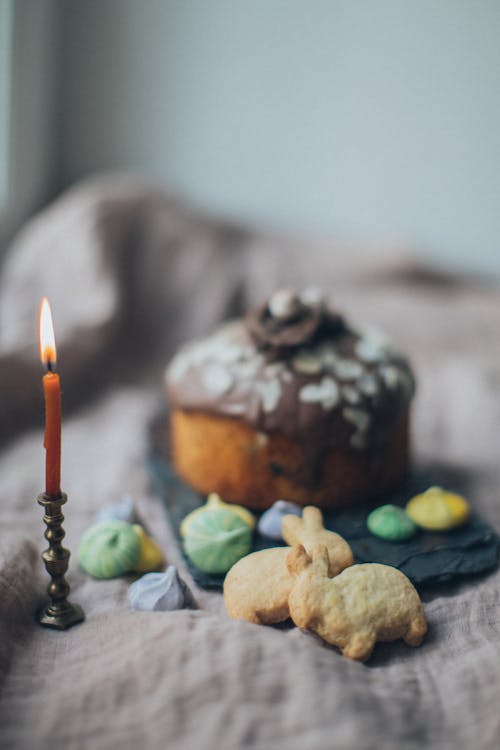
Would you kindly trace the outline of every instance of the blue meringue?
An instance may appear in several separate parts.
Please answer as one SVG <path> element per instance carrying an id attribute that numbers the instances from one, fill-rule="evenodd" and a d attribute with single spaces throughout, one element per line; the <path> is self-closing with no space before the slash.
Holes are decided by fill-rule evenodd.
<path id="1" fill-rule="evenodd" d="M 195 608 L 196 604 L 192 593 L 179 576 L 176 567 L 171 564 L 165 572 L 159 573 L 154 572 L 145 574 L 129 586 L 128 593 L 128 598 L 131 609 L 141 611 L 171 611 L 184 608 Z"/>
<path id="2" fill-rule="evenodd" d="M 257 528 L 260 534 L 264 536 L 277 541 L 283 539 L 282 534 L 282 520 L 283 516 L 292 514 L 300 517 L 302 514 L 302 507 L 290 502 L 282 500 L 277 500 L 268 510 L 263 513 L 259 520 Z"/>
<path id="3" fill-rule="evenodd" d="M 128 495 L 123 497 L 121 501 L 103 506 L 97 513 L 95 517 L 95 523 L 98 523 L 102 521 L 117 520 L 124 521 L 128 523 L 135 524 L 139 522 L 132 497 Z"/>

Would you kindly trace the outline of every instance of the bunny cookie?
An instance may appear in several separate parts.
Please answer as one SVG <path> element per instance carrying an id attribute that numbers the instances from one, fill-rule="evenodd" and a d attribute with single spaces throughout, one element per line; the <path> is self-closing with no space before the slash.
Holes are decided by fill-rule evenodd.
<path id="1" fill-rule="evenodd" d="M 241 558 L 230 570 L 226 576 L 223 590 L 224 600 L 228 614 L 232 618 L 243 619 L 256 624 L 270 624 L 283 621 L 289 618 L 288 598 L 294 582 L 287 568 L 287 555 L 291 551 L 291 547 L 277 547 L 258 551 Z"/>
<path id="2" fill-rule="evenodd" d="M 282 526 L 283 539 L 291 546 L 299 544 L 303 545 L 309 554 L 315 544 L 320 544 L 327 547 L 329 559 L 329 576 L 332 577 L 353 564 L 353 556 L 349 544 L 339 535 L 324 528 L 322 514 L 318 507 L 308 506 L 303 509 L 302 518 L 294 515 L 287 515 L 283 517 Z"/>
<path id="3" fill-rule="evenodd" d="M 228 614 L 233 618 L 244 619 L 257 624 L 271 624 L 286 620 L 290 615 L 288 604 L 288 598 L 294 584 L 294 579 L 287 568 L 287 557 L 291 550 L 291 547 L 277 547 L 257 551 L 242 558 L 229 570 L 224 582 L 224 600 Z M 290 544 L 301 542 L 309 552 L 316 542 L 320 542 L 326 546 L 329 563 L 329 575 L 336 575 L 347 566 L 352 565 L 353 557 L 348 543 L 339 535 L 324 529 L 321 511 L 309 505 L 304 510 L 302 519 L 292 515 L 284 515 L 283 520 L 283 538 Z"/>
<path id="4" fill-rule="evenodd" d="M 428 630 L 422 605 L 416 590 L 405 575 L 393 567 L 374 563 L 353 565 L 334 578 L 328 578 L 329 564 L 328 550 L 322 543 L 313 547 L 311 558 L 301 544 L 293 548 L 287 558 L 287 566 L 295 581 L 289 596 L 289 610 L 293 621 L 298 627 L 311 629 L 328 642 L 339 647 L 344 656 L 361 661 L 368 660 L 377 641 L 391 641 L 402 637 L 408 645 L 419 646 Z"/>

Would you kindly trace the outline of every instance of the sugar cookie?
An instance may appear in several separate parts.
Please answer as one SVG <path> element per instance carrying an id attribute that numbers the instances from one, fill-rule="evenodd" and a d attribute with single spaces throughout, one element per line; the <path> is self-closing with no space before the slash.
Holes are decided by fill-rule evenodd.
<path id="1" fill-rule="evenodd" d="M 288 515 L 283 518 L 282 527 L 283 539 L 290 547 L 301 543 L 309 554 L 315 544 L 324 544 L 327 548 L 330 562 L 329 569 L 329 576 L 335 576 L 345 568 L 353 564 L 353 556 L 349 544 L 339 535 L 324 528 L 322 514 L 318 507 L 308 506 L 303 509 L 302 518 L 292 515 Z"/>
<path id="2" fill-rule="evenodd" d="M 226 576 L 223 590 L 224 600 L 229 617 L 243 619 L 256 624 L 270 624 L 286 620 L 289 616 L 288 597 L 294 582 L 288 571 L 286 562 L 287 556 L 290 551 L 290 547 L 278 547 L 261 550 L 253 553 L 241 559 L 233 566 Z"/>
<path id="3" fill-rule="evenodd" d="M 377 641 L 390 641 L 402 638 L 408 645 L 418 646 L 428 630 L 422 605 L 418 595 L 408 578 L 396 568 L 374 563 L 353 565 L 334 578 L 328 578 L 329 561 L 327 548 L 321 544 L 314 546 L 310 557 L 302 545 L 295 546 L 287 556 L 287 566 L 295 581 L 290 593 L 288 602 L 291 618 L 298 627 L 311 629 L 328 642 L 338 647 L 344 656 L 361 661 L 368 660 Z"/>

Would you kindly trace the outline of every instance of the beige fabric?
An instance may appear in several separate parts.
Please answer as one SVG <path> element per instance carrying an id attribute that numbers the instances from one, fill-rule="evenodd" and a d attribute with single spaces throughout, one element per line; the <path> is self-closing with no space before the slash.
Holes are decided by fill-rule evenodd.
<path id="1" fill-rule="evenodd" d="M 72 599 L 85 607 L 87 622 L 64 633 L 42 630 L 32 617 L 44 597 L 46 578 L 39 556 L 43 543 L 42 511 L 34 501 L 43 484 L 40 375 L 33 322 L 41 293 L 52 296 L 64 388 L 63 483 L 69 497 L 66 513 L 67 544 L 75 553 L 80 535 L 100 506 L 132 492 L 148 525 L 189 582 L 160 500 L 152 494 L 144 462 L 148 421 L 162 402 L 161 384 L 163 360 L 180 339 L 206 330 L 227 311 L 258 300 L 278 283 L 319 281 L 354 318 L 384 326 L 414 358 L 420 383 L 414 414 L 415 455 L 419 463 L 444 466 L 455 486 L 467 492 L 478 511 L 500 530 L 498 427 L 500 423 L 499 289 L 428 272 L 399 251 L 382 256 L 377 248 L 360 253 L 323 243 L 301 243 L 214 224 L 157 191 L 129 180 L 99 180 L 77 188 L 36 219 L 15 242 L 0 279 L 0 417 L 4 441 L 0 466 L 0 746 L 11 749 L 87 750 L 180 748 L 289 750 L 442 748 L 496 750 L 500 744 L 500 574 L 427 592 L 425 605 L 431 631 L 423 647 L 413 650 L 399 643 L 379 646 L 368 666 L 350 662 L 312 636 L 294 629 L 274 629 L 228 620 L 219 595 L 195 590 L 202 610 L 171 613 L 129 613 L 126 600 L 128 580 L 96 581 L 85 576 L 71 559 Z"/>

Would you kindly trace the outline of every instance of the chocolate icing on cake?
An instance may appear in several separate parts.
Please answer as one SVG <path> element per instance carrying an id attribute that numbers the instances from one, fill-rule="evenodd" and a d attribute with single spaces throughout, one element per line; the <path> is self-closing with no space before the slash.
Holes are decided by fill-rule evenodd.
<path id="1" fill-rule="evenodd" d="M 208 338 L 187 344 L 174 357 L 166 371 L 167 391 L 171 407 L 240 419 L 262 433 L 280 433 L 299 443 L 306 454 L 307 475 L 300 478 L 304 484 L 311 484 L 319 469 L 324 452 L 335 447 L 362 451 L 386 442 L 395 423 L 407 409 L 414 391 L 414 380 L 409 364 L 379 333 L 353 331 L 338 313 L 328 309 L 321 299 L 281 290 L 265 305 L 241 320 L 229 321 Z"/>

